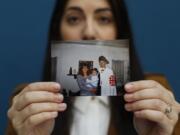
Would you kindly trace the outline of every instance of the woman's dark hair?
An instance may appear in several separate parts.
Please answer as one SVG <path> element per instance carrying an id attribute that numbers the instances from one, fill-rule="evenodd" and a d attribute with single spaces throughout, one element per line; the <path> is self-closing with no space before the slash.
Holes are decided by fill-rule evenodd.
<path id="1" fill-rule="evenodd" d="M 138 61 L 133 41 L 130 24 L 128 18 L 127 12 L 125 4 L 123 0 L 107 0 L 111 6 L 114 17 L 115 23 L 116 21 L 117 33 L 117 39 L 130 39 L 130 74 L 131 81 L 140 80 L 144 78 L 143 75 L 140 65 Z M 111 106 L 111 114 L 113 114 L 111 117 L 110 125 L 114 125 L 114 128 L 119 131 L 117 131 L 118 133 L 116 134 L 129 134 L 133 135 L 136 134 L 133 127 L 132 114 L 129 113 L 124 110 L 124 102 L 123 97 L 112 97 L 110 98 Z M 60 28 L 59 28 L 64 12 L 65 7 L 68 1 L 69 0 L 57 0 L 51 21 L 49 32 L 49 45 L 51 40 L 61 40 L 61 35 L 59 32 Z M 72 104 L 74 99 L 72 97 L 72 101 L 71 99 L 65 99 L 65 103 L 66 101 L 68 105 L 68 109 L 64 112 L 66 113 L 60 113 L 61 117 L 58 117 L 56 121 L 55 128 L 56 130 L 53 131 L 53 135 L 58 134 L 69 134 L 71 120 L 72 110 L 71 112 Z M 49 81 L 51 76 L 50 72 L 51 70 L 50 65 L 51 67 L 50 60 L 50 44 L 48 47 L 48 51 L 45 65 L 44 76 L 44 80 Z"/>
<path id="2" fill-rule="evenodd" d="M 83 64 L 79 69 L 79 70 L 78 74 L 82 76 L 84 76 L 83 69 L 85 67 L 87 67 L 88 71 L 87 72 L 88 77 L 90 74 L 90 69 L 87 64 Z"/>
<path id="3" fill-rule="evenodd" d="M 50 30 L 49 35 L 50 33 L 49 37 L 49 40 L 61 40 L 61 35 L 59 31 L 60 29 L 60 25 L 64 12 L 64 11 L 69 0 L 57 0 L 56 3 L 54 12 L 52 17 L 50 29 L 49 32 Z"/>

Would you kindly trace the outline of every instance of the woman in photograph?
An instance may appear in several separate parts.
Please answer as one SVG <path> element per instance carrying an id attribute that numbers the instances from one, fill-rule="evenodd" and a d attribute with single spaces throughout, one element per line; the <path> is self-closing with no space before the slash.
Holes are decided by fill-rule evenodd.
<path id="1" fill-rule="evenodd" d="M 65 98 L 63 103 L 63 96 L 59 92 L 61 88 L 60 84 L 54 82 L 50 82 L 50 69 L 46 66 L 44 82 L 37 82 L 18 87 L 12 98 L 11 104 L 8 112 L 9 122 L 7 130 L 7 135 L 48 135 L 52 134 L 59 135 L 134 135 L 171 135 L 177 122 L 180 109 L 179 105 L 171 92 L 157 81 L 147 80 L 142 72 L 139 64 L 136 58 L 135 51 L 132 43 L 130 46 L 131 74 L 131 83 L 126 84 L 124 88 L 126 92 L 124 96 L 116 97 L 106 97 L 100 96 L 93 97 L 89 96 L 85 97 L 71 97 Z M 57 0 L 56 6 L 52 18 L 50 33 L 50 40 L 113 40 L 123 38 L 124 35 L 132 40 L 128 27 L 127 17 L 122 0 Z M 48 55 L 48 59 L 50 59 L 49 52 Z M 47 65 L 50 65 L 47 60 Z"/>
<path id="2" fill-rule="evenodd" d="M 83 64 L 85 65 L 81 65 L 83 66 L 81 67 L 77 76 L 77 82 L 80 89 L 80 96 L 95 96 L 95 94 L 94 94 L 96 90 L 95 88 L 89 87 L 88 88 L 87 81 L 88 77 L 89 79 L 90 74 L 90 70 L 86 64 Z"/>
<path id="3" fill-rule="evenodd" d="M 105 58 L 107 57 L 101 56 L 99 58 L 99 63 L 100 69 L 99 67 L 100 74 L 100 78 L 101 94 L 103 96 L 117 96 L 116 85 L 115 77 L 113 72 L 112 69 L 111 70 L 108 66 L 107 68 L 107 64 L 109 64 L 109 61 Z"/>

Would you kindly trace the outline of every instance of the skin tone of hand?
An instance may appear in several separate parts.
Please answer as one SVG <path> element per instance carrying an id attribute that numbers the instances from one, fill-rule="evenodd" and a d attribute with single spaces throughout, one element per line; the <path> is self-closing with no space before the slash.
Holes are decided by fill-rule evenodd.
<path id="1" fill-rule="evenodd" d="M 134 113 L 134 124 L 135 128 L 139 135 L 171 135 L 173 132 L 174 127 L 178 120 L 178 115 L 180 111 L 180 105 L 176 102 L 174 97 L 173 94 L 158 83 L 154 81 L 149 80 L 146 80 L 142 81 L 132 82 L 125 85 L 125 89 L 127 93 L 125 94 L 124 98 L 126 102 L 125 107 L 126 110 Z M 165 114 L 165 109 L 169 107 L 171 106 L 173 111 L 168 114 Z"/>
<path id="2" fill-rule="evenodd" d="M 35 83 L 31 83 L 26 87 L 17 95 L 13 98 L 13 100 L 12 105 L 8 111 L 8 115 L 9 119 L 11 119 L 12 124 L 18 135 L 48 135 L 52 133 L 54 126 L 55 121 L 54 119 L 58 116 L 58 112 L 64 111 L 67 107 L 66 103 L 62 103 L 63 101 L 63 97 L 60 93 L 59 95 L 60 86 L 59 84 L 52 82 L 39 82 Z"/>

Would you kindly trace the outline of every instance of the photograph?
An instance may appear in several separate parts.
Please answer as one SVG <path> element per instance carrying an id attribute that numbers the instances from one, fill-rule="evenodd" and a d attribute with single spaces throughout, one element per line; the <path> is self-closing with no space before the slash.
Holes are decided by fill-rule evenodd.
<path id="1" fill-rule="evenodd" d="M 129 53 L 129 42 L 126 38 L 122 40 L 106 41 L 53 41 L 51 44 L 51 73 L 52 80 L 61 84 L 61 91 L 64 96 L 119 96 L 123 94 L 124 88 L 124 84 L 130 80 Z"/>

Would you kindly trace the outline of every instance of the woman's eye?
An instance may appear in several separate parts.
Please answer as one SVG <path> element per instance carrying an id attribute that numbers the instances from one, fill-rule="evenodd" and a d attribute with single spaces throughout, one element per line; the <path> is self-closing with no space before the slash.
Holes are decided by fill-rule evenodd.
<path id="1" fill-rule="evenodd" d="M 76 16 L 71 16 L 67 18 L 67 20 L 68 24 L 73 25 L 75 25 L 79 23 L 80 22 L 80 18 Z"/>
<path id="2" fill-rule="evenodd" d="M 99 17 L 98 22 L 101 24 L 108 24 L 112 22 L 113 21 L 112 18 L 108 17 Z"/>

